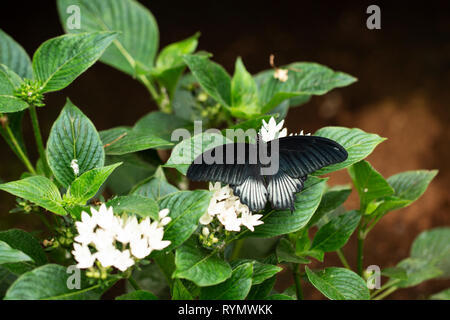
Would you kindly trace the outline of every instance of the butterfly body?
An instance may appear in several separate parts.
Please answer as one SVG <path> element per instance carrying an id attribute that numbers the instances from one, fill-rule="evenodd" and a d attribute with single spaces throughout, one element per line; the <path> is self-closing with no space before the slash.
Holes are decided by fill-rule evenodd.
<path id="1" fill-rule="evenodd" d="M 258 139 L 257 143 L 230 143 L 210 149 L 199 155 L 188 168 L 187 177 L 194 181 L 218 181 L 230 185 L 235 195 L 239 196 L 241 202 L 247 205 L 252 212 L 260 211 L 270 202 L 273 208 L 282 210 L 287 209 L 294 211 L 295 194 L 302 190 L 308 174 L 326 166 L 347 160 L 348 155 L 345 149 L 335 141 L 322 137 L 302 135 L 298 136 L 290 136 L 272 140 L 266 143 Z"/>

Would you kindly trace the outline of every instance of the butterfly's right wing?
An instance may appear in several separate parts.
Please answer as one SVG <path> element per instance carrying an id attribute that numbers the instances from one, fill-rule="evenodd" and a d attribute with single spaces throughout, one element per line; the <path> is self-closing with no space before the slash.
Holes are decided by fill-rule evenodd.
<path id="1" fill-rule="evenodd" d="M 303 189 L 304 182 L 309 174 L 326 166 L 344 161 L 348 156 L 347 151 L 341 145 L 334 141 L 326 138 L 315 136 L 290 136 L 278 139 L 279 147 L 278 152 L 274 152 L 279 155 L 279 168 L 277 174 L 265 176 L 268 184 L 268 197 L 274 208 L 279 209 L 290 209 L 292 212 L 294 208 L 295 194 Z M 272 145 L 273 142 L 269 142 L 269 147 L 274 151 Z"/>

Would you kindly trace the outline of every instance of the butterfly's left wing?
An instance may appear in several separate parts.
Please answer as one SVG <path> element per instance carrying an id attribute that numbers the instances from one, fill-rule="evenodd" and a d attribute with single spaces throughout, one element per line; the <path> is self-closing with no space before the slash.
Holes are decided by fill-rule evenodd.
<path id="1" fill-rule="evenodd" d="M 230 185 L 235 195 L 239 196 L 242 203 L 247 205 L 252 212 L 260 211 L 264 208 L 267 201 L 267 190 L 265 181 L 260 173 L 260 167 L 257 156 L 257 147 L 255 144 L 243 143 L 227 144 L 210 149 L 199 155 L 189 167 L 187 173 L 187 177 L 193 181 L 211 181 L 215 182 L 219 181 Z M 205 158 L 209 156 L 217 160 L 212 163 L 206 163 Z"/>
<path id="2" fill-rule="evenodd" d="M 344 147 L 332 140 L 326 138 L 315 136 L 305 136 L 291 136 L 278 139 L 278 152 L 274 152 L 274 145 L 273 141 L 269 142 L 269 146 L 271 153 L 279 155 L 279 169 L 276 174 L 265 176 L 268 186 L 268 197 L 274 208 L 281 209 L 289 209 L 292 211 L 294 207 L 295 195 L 303 189 L 303 185 L 307 175 L 329 165 L 341 162 L 347 159 L 348 154 Z"/>

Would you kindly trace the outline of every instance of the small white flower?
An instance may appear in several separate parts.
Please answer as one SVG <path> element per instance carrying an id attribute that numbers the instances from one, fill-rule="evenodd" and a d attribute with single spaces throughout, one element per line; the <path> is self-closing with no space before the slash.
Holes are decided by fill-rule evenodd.
<path id="1" fill-rule="evenodd" d="M 262 140 L 266 142 L 279 138 L 288 136 L 287 135 L 287 129 L 285 128 L 283 129 L 284 120 L 280 121 L 281 122 L 277 125 L 276 121 L 275 121 L 274 117 L 271 117 L 268 123 L 263 120 L 262 119 L 263 124 L 259 132 L 260 135 Z"/>
<path id="2" fill-rule="evenodd" d="M 261 214 L 257 214 L 253 215 L 249 212 L 247 211 L 248 212 L 243 212 L 241 216 L 241 221 L 242 225 L 246 226 L 247 228 L 253 232 L 254 231 L 254 227 L 259 225 L 263 224 L 263 221 L 258 220 L 263 216 Z"/>
<path id="3" fill-rule="evenodd" d="M 212 214 L 211 216 L 207 211 L 200 219 L 199 222 L 203 225 L 207 225 L 212 222 L 213 218 Z"/>
<path id="4" fill-rule="evenodd" d="M 125 271 L 135 263 L 133 259 L 131 257 L 130 252 L 128 249 L 121 252 L 119 251 L 116 257 L 116 259 L 114 265 L 115 267 L 121 271 Z"/>
<path id="5" fill-rule="evenodd" d="M 131 253 L 134 256 L 139 259 L 143 259 L 144 258 L 150 254 L 152 250 L 148 243 L 148 240 L 145 238 L 141 238 L 135 237 L 137 238 L 132 239 L 130 243 L 130 247 Z"/>
<path id="6" fill-rule="evenodd" d="M 95 236 L 94 231 L 95 228 L 97 224 L 96 219 L 96 217 L 91 216 L 87 213 L 83 211 L 81 215 L 82 220 L 75 223 L 77 230 L 79 234 L 74 238 L 74 240 L 84 245 L 87 245 L 92 242 Z"/>
<path id="7" fill-rule="evenodd" d="M 118 257 L 121 252 L 116 248 L 112 245 L 111 246 L 102 248 L 101 250 L 96 252 L 95 255 L 96 259 L 100 262 L 102 266 L 106 268 L 114 265 Z"/>
<path id="8" fill-rule="evenodd" d="M 240 231 L 241 219 L 237 217 L 236 211 L 231 208 L 218 215 L 218 220 L 222 223 L 227 231 L 234 231 L 238 232 Z"/>
<path id="9" fill-rule="evenodd" d="M 88 246 L 77 244 L 79 243 L 74 243 L 74 249 L 72 252 L 76 261 L 78 262 L 77 267 L 78 268 L 82 269 L 84 268 L 88 268 L 92 267 L 96 258 L 91 252 Z"/>
<path id="10" fill-rule="evenodd" d="M 95 215 L 97 224 L 102 228 L 106 230 L 112 230 L 116 221 L 112 207 L 107 208 L 105 204 L 103 203 L 100 207 L 98 211 L 94 211 L 93 215 Z"/>
<path id="11" fill-rule="evenodd" d="M 286 82 L 288 79 L 288 70 L 286 69 L 277 68 L 274 73 L 274 78 L 277 79 L 282 82 Z"/>
<path id="12" fill-rule="evenodd" d="M 217 201 L 216 199 L 212 198 L 208 207 L 208 209 L 206 214 L 212 217 L 216 215 L 221 213 L 225 208 L 226 201 L 222 201 L 218 202 Z"/>
<path id="13" fill-rule="evenodd" d="M 162 227 L 159 227 L 155 222 L 151 224 L 151 226 L 152 232 L 146 235 L 150 247 L 155 250 L 161 250 L 165 248 L 170 245 L 171 241 L 163 240 L 162 240 L 164 235 L 164 231 Z"/>
<path id="14" fill-rule="evenodd" d="M 162 219 L 166 217 L 167 217 L 170 212 L 170 210 L 166 208 L 159 211 L 159 218 Z"/>
<path id="15" fill-rule="evenodd" d="M 73 159 L 70 164 L 71 167 L 73 171 L 75 176 L 78 176 L 79 172 L 79 168 L 78 161 L 77 159 Z"/>
<path id="16" fill-rule="evenodd" d="M 203 236 L 208 237 L 210 233 L 210 232 L 209 228 L 205 227 L 204 228 L 203 226 L 202 231 Z"/>
<path id="17" fill-rule="evenodd" d="M 232 195 L 232 190 L 228 185 L 222 188 L 220 182 L 217 182 L 213 185 L 211 182 L 209 185 L 209 189 L 210 191 L 214 191 L 212 198 L 213 199 L 216 201 L 221 201 L 226 199 Z"/>
<path id="18" fill-rule="evenodd" d="M 136 216 L 126 216 L 122 218 L 121 223 L 121 227 L 117 232 L 116 239 L 124 244 L 126 244 L 130 242 L 132 238 L 139 234 L 140 233 L 139 226 Z"/>
<path id="19" fill-rule="evenodd" d="M 102 229 L 103 228 L 99 228 L 95 231 L 94 236 L 92 242 L 97 250 L 101 251 L 104 249 L 108 249 L 114 246 L 114 240 L 115 242 L 114 234 L 108 230 Z"/>

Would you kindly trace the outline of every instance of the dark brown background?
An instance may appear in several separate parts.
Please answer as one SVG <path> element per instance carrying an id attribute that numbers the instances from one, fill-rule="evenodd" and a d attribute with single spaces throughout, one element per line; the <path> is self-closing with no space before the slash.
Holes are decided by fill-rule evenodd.
<path id="1" fill-rule="evenodd" d="M 214 59 L 232 73 L 236 57 L 240 55 L 250 72 L 255 73 L 268 67 L 268 57 L 273 52 L 276 56 L 276 63 L 280 65 L 296 61 L 314 61 L 357 76 L 359 81 L 349 87 L 336 90 L 322 97 L 315 97 L 308 104 L 290 111 L 287 120 L 287 127 L 292 133 L 301 129 L 312 132 L 326 125 L 337 125 L 361 128 L 388 138 L 368 159 L 386 177 L 400 171 L 418 169 L 440 169 L 439 174 L 423 197 L 410 207 L 391 213 L 383 219 L 370 235 L 366 243 L 365 263 L 388 267 L 408 256 L 410 245 L 417 234 L 426 229 L 450 225 L 449 200 L 448 191 L 450 176 L 449 168 L 450 152 L 449 107 L 450 95 L 450 6 L 448 1 L 430 1 L 414 4 L 409 1 L 372 2 L 358 1 L 274 1 L 270 3 L 242 1 L 141 1 L 153 12 L 159 24 L 161 46 L 187 37 L 198 31 L 202 32 L 199 49 L 214 53 Z M 51 125 L 59 113 L 67 96 L 89 116 L 100 130 L 120 125 L 131 125 L 140 117 L 156 108 L 145 89 L 130 77 L 100 63 L 82 75 L 69 87 L 61 92 L 49 94 L 46 98 L 47 108 L 38 110 L 45 141 Z M 63 33 L 53 1 L 12 1 L 8 10 L 3 0 L 0 11 L 0 27 L 23 45 L 30 56 L 43 41 Z M 7 213 L 14 205 L 14 198 L 2 192 L 0 196 L 0 230 L 14 226 L 32 230 L 40 223 L 32 218 L 25 221 Z M 1 157 L 0 178 L 6 181 L 17 179 L 23 169 L 2 139 L 0 143 Z M 414 288 L 401 290 L 392 295 L 392 299 L 423 298 L 432 293 L 450 286 L 450 281 L 429 281 Z M 367 5 L 376 3 L 382 8 L 382 30 L 372 30 L 365 28 Z M 332 176 L 331 184 L 349 183 L 347 172 L 343 171 Z M 353 265 L 355 258 L 355 245 L 354 238 L 344 250 Z M 291 283 L 290 275 L 285 273 L 277 286 L 282 290 Z M 33 139 L 26 117 L 25 135 L 27 143 L 32 147 Z M 318 292 L 307 287 L 306 298 L 323 298 Z M 331 255 L 325 261 L 326 265 L 340 264 L 335 256 Z M 353 208 L 357 206 L 357 197 L 352 195 L 346 207 Z"/>

